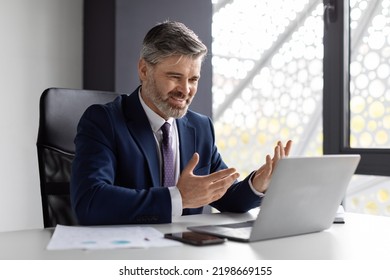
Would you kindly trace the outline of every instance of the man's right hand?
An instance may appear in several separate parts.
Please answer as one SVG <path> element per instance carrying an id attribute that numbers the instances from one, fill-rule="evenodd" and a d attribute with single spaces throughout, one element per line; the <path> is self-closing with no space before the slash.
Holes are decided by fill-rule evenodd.
<path id="1" fill-rule="evenodd" d="M 227 190 L 239 176 L 239 175 L 234 168 L 229 168 L 215 172 L 209 175 L 200 176 L 194 175 L 193 171 L 199 161 L 199 154 L 195 152 L 192 158 L 182 172 L 177 183 L 177 188 L 179 189 L 182 199 L 183 208 L 197 208 L 208 204 L 221 198 L 225 194 Z"/>

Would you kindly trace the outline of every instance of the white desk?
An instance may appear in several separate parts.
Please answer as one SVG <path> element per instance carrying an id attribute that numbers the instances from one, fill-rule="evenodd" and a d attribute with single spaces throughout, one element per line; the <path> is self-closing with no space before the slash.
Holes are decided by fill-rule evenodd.
<path id="1" fill-rule="evenodd" d="M 41 229 L 7 232 L 0 233 L 0 259 L 13 260 L 22 259 L 26 260 L 35 259 L 41 260 L 52 259 L 59 259 L 63 260 L 70 259 L 80 260 L 85 259 L 111 259 L 115 260 L 126 259 L 137 259 L 142 260 L 165 259 L 170 260 L 175 259 L 182 260 L 191 259 L 196 260 L 219 259 L 277 259 L 281 260 L 292 259 L 302 260 L 309 259 L 337 260 L 350 259 L 359 260 L 378 259 L 390 259 L 390 218 L 346 213 L 346 224 L 335 224 L 329 229 L 323 232 L 251 243 L 243 243 L 228 241 L 221 245 L 199 247 L 187 245 L 177 247 L 138 249 L 97 250 L 76 250 L 48 251 L 46 248 L 54 229 Z M 171 224 L 152 225 L 163 233 L 185 230 L 187 226 L 194 225 L 240 221 L 245 221 L 252 218 L 253 214 L 207 214 L 181 217 Z"/>

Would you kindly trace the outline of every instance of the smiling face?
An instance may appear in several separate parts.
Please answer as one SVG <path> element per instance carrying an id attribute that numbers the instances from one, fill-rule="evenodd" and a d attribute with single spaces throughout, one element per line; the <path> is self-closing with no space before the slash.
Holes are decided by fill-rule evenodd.
<path id="1" fill-rule="evenodd" d="M 185 115 L 197 91 L 198 82 L 200 77 L 200 73 L 202 61 L 202 57 L 195 58 L 188 56 L 175 55 L 163 59 L 158 63 L 154 65 L 148 63 L 143 59 L 139 60 L 138 71 L 142 86 L 141 89 L 141 95 L 145 103 L 156 113 L 166 120 L 171 117 L 174 118 L 180 118 Z"/>

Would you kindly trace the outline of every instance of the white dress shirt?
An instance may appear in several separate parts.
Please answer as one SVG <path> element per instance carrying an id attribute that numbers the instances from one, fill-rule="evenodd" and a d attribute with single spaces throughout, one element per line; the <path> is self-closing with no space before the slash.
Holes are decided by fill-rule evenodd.
<path id="1" fill-rule="evenodd" d="M 159 156 L 160 166 L 160 180 L 161 182 L 163 164 L 162 163 L 162 155 L 160 147 L 162 140 L 162 135 L 161 126 L 165 123 L 165 119 L 161 117 L 148 107 L 141 97 L 141 93 L 139 90 L 139 98 L 142 106 L 146 114 L 149 121 L 154 134 L 157 146 L 157 152 Z M 176 123 L 174 118 L 170 118 L 166 121 L 171 125 L 172 149 L 174 154 L 175 170 L 175 181 L 177 182 L 179 177 L 180 171 L 180 154 L 178 133 Z M 170 192 L 172 209 L 172 217 L 182 216 L 182 200 L 180 192 L 176 186 L 170 186 L 168 188 Z"/>

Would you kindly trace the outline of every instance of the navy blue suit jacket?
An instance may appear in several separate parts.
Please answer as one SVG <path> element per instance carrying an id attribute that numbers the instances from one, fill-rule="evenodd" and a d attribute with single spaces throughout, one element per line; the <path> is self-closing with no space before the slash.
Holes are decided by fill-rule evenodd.
<path id="1" fill-rule="evenodd" d="M 87 225 L 110 224 L 147 223 L 171 223 L 171 200 L 169 190 L 161 185 L 158 152 L 152 129 L 139 100 L 137 88 L 131 95 L 121 95 L 112 102 L 104 105 L 92 105 L 85 112 L 81 118 L 78 127 L 77 135 L 75 139 L 76 153 L 72 166 L 71 179 L 71 201 L 79 223 Z M 179 135 L 180 147 L 180 171 L 184 168 L 195 152 L 199 153 L 201 159 L 193 172 L 197 175 L 206 175 L 227 168 L 216 148 L 213 125 L 209 118 L 189 110 L 183 118 L 176 120 Z M 220 211 L 245 212 L 260 204 L 260 198 L 251 191 L 247 178 L 242 181 L 234 183 L 222 198 L 211 205 Z M 202 208 L 183 209 L 183 215 L 202 213 Z"/>

